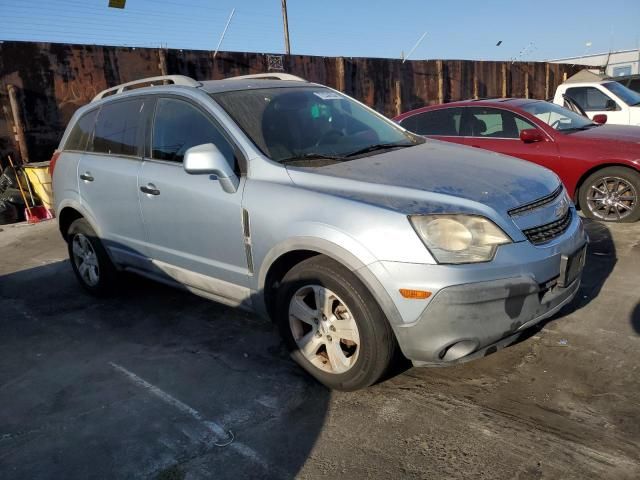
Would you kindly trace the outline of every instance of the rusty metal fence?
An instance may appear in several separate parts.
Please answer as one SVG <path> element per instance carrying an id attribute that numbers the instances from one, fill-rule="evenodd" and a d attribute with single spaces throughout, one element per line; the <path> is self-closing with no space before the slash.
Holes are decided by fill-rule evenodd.
<path id="1" fill-rule="evenodd" d="M 557 85 L 581 67 L 537 62 L 506 62 L 449 60 L 405 61 L 392 59 L 329 57 L 230 52 L 218 52 L 216 59 L 210 51 L 177 50 L 21 42 L 0 42 L 0 159 L 10 153 L 32 161 L 49 159 L 74 111 L 91 100 L 99 91 L 118 84 L 141 78 L 165 74 L 184 74 L 199 80 L 216 79 L 237 75 L 282 70 L 339 89 L 389 116 L 424 105 L 470 98 L 495 97 L 524 97 L 546 99 L 553 95 Z M 9 93 L 13 88 L 15 98 L 12 103 Z"/>

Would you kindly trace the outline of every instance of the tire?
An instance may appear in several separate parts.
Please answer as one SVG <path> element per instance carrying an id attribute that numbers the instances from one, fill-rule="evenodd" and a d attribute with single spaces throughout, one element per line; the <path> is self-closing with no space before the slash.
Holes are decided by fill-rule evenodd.
<path id="1" fill-rule="evenodd" d="M 74 221 L 69 228 L 66 236 L 70 261 L 76 277 L 84 289 L 96 296 L 104 296 L 113 292 L 116 282 L 117 272 L 102 243 L 89 223 L 85 219 L 81 218 Z"/>
<path id="2" fill-rule="evenodd" d="M 349 391 L 360 389 L 371 385 L 380 379 L 390 365 L 396 349 L 396 341 L 388 320 L 369 291 L 354 274 L 340 264 L 324 256 L 315 256 L 296 265 L 284 276 L 276 295 L 276 321 L 286 345 L 295 361 L 320 382 L 331 389 Z M 323 304 L 325 308 L 317 309 L 318 303 Z"/>
<path id="3" fill-rule="evenodd" d="M 607 167 L 592 174 L 585 180 L 579 191 L 579 205 L 585 216 L 593 219 L 610 222 L 634 222 L 640 219 L 640 173 L 627 167 Z"/>

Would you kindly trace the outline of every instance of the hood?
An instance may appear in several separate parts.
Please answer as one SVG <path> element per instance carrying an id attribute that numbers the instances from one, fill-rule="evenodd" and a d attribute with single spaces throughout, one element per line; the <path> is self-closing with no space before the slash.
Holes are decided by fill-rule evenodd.
<path id="1" fill-rule="evenodd" d="M 580 130 L 567 134 L 574 138 L 578 138 L 590 140 L 606 140 L 622 142 L 630 142 L 640 145 L 640 128 L 636 126 L 624 125 L 604 125 L 594 127 L 584 130 Z"/>
<path id="2" fill-rule="evenodd" d="M 406 213 L 417 213 L 416 210 L 436 212 L 440 208 L 463 204 L 469 208 L 469 201 L 481 204 L 503 213 L 510 209 L 530 202 L 549 194 L 558 187 L 560 180 L 553 172 L 532 163 L 480 149 L 462 146 L 430 139 L 426 143 L 340 163 L 315 168 L 301 167 L 288 167 L 292 182 L 322 189 L 354 192 L 353 197 L 367 196 L 361 184 L 376 184 L 385 188 L 369 188 L 373 195 L 382 197 L 387 206 L 402 209 L 402 202 L 393 202 L 393 196 L 401 196 L 406 200 L 413 190 L 416 201 L 404 202 Z M 335 177 L 333 182 L 325 177 Z M 354 182 L 351 186 L 347 180 Z"/>

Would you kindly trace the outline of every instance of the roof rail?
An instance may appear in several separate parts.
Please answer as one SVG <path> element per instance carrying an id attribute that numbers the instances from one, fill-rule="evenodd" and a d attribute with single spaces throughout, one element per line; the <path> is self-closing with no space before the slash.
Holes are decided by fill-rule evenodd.
<path id="1" fill-rule="evenodd" d="M 181 75 L 166 75 L 164 76 L 149 77 L 137 80 L 118 85 L 114 87 L 104 90 L 97 94 L 92 100 L 93 102 L 109 96 L 117 94 L 129 89 L 136 85 L 149 84 L 149 86 L 154 86 L 157 84 L 163 85 L 167 83 L 171 83 L 175 85 L 181 85 L 194 87 L 201 86 L 201 83 L 189 77 Z"/>
<path id="2" fill-rule="evenodd" d="M 285 73 L 262 73 L 258 74 L 254 74 L 229 77 L 225 80 L 234 79 L 232 80 L 241 79 L 253 79 L 276 80 L 299 81 L 307 82 L 307 80 L 297 76 L 291 74 Z"/>

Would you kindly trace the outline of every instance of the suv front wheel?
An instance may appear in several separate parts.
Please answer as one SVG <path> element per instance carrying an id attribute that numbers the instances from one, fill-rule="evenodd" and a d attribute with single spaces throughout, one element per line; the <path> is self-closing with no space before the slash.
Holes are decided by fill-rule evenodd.
<path id="1" fill-rule="evenodd" d="M 352 272 L 333 260 L 323 256 L 316 256 L 302 262 L 291 269 L 285 276 L 278 290 L 277 305 L 277 323 L 294 360 L 318 380 L 329 388 L 348 391 L 363 388 L 376 382 L 384 373 L 390 364 L 395 352 L 395 339 L 388 321 L 369 291 Z"/>
<path id="2" fill-rule="evenodd" d="M 68 251 L 74 273 L 81 284 L 89 293 L 99 296 L 107 294 L 111 292 L 115 283 L 116 270 L 97 235 L 86 219 L 81 218 L 74 221 L 70 226 L 67 232 Z"/>

